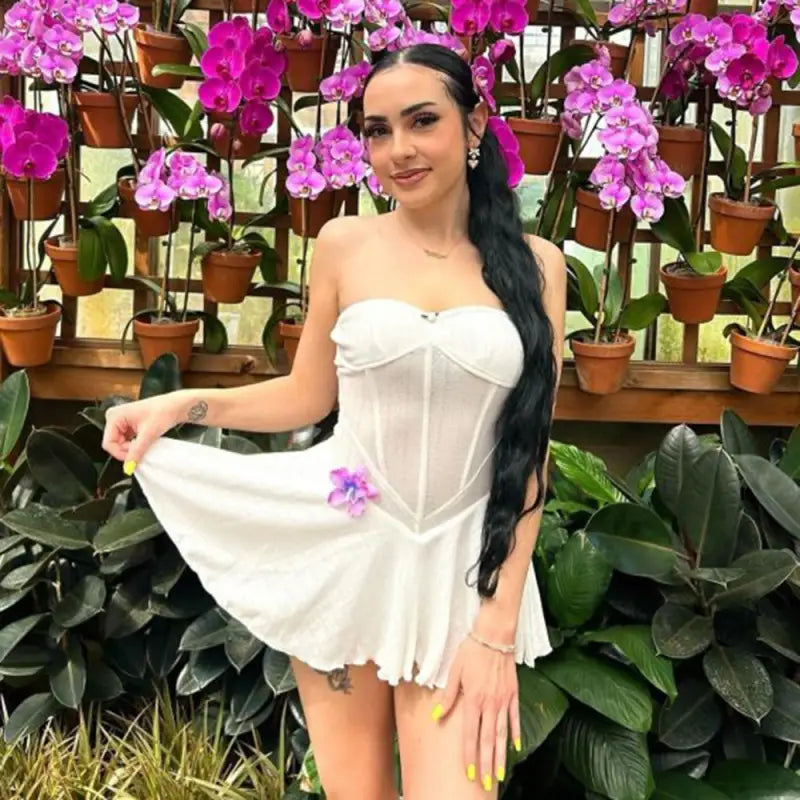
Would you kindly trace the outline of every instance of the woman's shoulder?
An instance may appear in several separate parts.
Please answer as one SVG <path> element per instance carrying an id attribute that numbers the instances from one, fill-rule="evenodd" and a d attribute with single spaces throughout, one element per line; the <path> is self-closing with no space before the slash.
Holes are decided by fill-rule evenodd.
<path id="1" fill-rule="evenodd" d="M 525 234 L 525 239 L 537 260 L 544 271 L 563 271 L 566 265 L 564 254 L 560 248 L 552 242 L 541 237 L 531 234 Z"/>
<path id="2" fill-rule="evenodd" d="M 379 217 L 375 216 L 349 215 L 343 215 L 330 219 L 322 227 L 316 241 L 335 246 L 347 246 L 352 247 L 357 243 L 363 243 L 365 239 L 374 237 L 382 225 Z"/>

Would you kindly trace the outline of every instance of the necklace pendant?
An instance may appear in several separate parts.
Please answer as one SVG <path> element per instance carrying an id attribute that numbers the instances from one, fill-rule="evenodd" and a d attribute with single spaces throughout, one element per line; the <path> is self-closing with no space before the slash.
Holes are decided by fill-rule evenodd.
<path id="1" fill-rule="evenodd" d="M 447 254 L 443 254 L 423 247 L 424 253 L 430 257 L 442 260 L 447 258 Z"/>

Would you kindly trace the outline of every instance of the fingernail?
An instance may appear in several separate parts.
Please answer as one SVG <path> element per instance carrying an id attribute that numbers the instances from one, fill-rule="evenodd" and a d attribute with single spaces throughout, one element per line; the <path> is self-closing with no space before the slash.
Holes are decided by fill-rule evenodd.
<path id="1" fill-rule="evenodd" d="M 476 768 L 475 764 L 470 763 L 467 768 L 467 776 L 469 781 L 474 781 L 476 777 Z"/>
<path id="2" fill-rule="evenodd" d="M 444 712 L 444 708 L 441 704 L 437 704 L 434 708 L 431 714 L 431 719 L 434 721 L 438 721 L 442 716 Z"/>
<path id="3" fill-rule="evenodd" d="M 124 462 L 123 467 L 123 471 L 125 475 L 130 476 L 132 475 L 137 465 L 137 462 L 133 460 L 129 460 Z"/>
<path id="4" fill-rule="evenodd" d="M 496 772 L 496 776 L 498 781 L 501 782 L 505 780 L 505 769 L 503 766 L 499 766 Z"/>
<path id="5" fill-rule="evenodd" d="M 492 780 L 490 775 L 486 774 L 483 778 L 483 786 L 486 791 L 491 791 L 492 785 Z"/>
<path id="6" fill-rule="evenodd" d="M 517 752 L 521 752 L 522 746 L 521 739 L 522 738 L 518 737 L 514 739 L 514 745 L 515 749 Z"/>

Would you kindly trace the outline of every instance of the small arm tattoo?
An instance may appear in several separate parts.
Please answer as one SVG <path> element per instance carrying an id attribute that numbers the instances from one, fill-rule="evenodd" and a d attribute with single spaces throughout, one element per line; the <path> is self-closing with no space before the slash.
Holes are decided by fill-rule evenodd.
<path id="1" fill-rule="evenodd" d="M 199 401 L 188 410 L 188 421 L 190 422 L 197 423 L 203 420 L 206 416 L 208 409 L 208 403 L 204 401 Z"/>

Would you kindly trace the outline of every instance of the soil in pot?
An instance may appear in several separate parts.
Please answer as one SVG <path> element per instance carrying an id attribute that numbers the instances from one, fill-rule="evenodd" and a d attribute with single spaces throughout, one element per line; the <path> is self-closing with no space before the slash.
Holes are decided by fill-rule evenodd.
<path id="1" fill-rule="evenodd" d="M 133 217 L 138 232 L 142 235 L 149 237 L 163 236 L 178 229 L 180 219 L 176 203 L 167 211 L 141 209 L 136 203 L 134 199 L 135 190 L 134 179 L 129 176 L 118 180 L 118 192 L 120 199 L 120 215 Z"/>
<path id="2" fill-rule="evenodd" d="M 201 263 L 203 290 L 204 296 L 212 301 L 222 303 L 238 303 L 244 300 L 251 285 L 254 272 L 259 263 L 261 256 L 260 251 L 214 250 L 205 255 Z"/>
<path id="3" fill-rule="evenodd" d="M 133 35 L 137 45 L 137 63 L 141 82 L 145 85 L 157 88 L 177 89 L 183 85 L 184 80 L 182 76 L 165 75 L 153 76 L 153 70 L 157 64 L 176 64 L 189 65 L 192 58 L 192 52 L 187 40 L 181 35 L 172 34 L 154 30 L 151 26 L 141 23 L 134 28 Z"/>
<path id="4" fill-rule="evenodd" d="M 677 126 L 655 125 L 659 137 L 658 154 L 672 169 L 686 179 L 700 175 L 702 169 L 703 157 L 704 133 L 701 128 L 693 126 Z"/>
<path id="5" fill-rule="evenodd" d="M 338 36 L 337 35 L 313 36 L 306 47 L 300 45 L 295 36 L 281 35 L 277 38 L 286 50 L 288 58 L 287 81 L 291 90 L 295 92 L 318 92 L 320 80 L 330 76 L 333 72 L 340 41 Z"/>
<path id="6" fill-rule="evenodd" d="M 292 231 L 299 236 L 307 235 L 312 238 L 318 236 L 321 229 L 326 222 L 336 216 L 340 208 L 343 197 L 341 193 L 330 191 L 324 191 L 314 200 L 303 200 L 299 198 L 290 197 L 290 214 Z M 305 220 L 303 209 L 305 204 Z"/>
<path id="7" fill-rule="evenodd" d="M 581 390 L 588 393 L 602 395 L 615 393 L 621 388 L 626 377 L 630 361 L 636 343 L 631 335 L 623 333 L 616 342 L 601 342 L 596 344 L 590 339 L 586 341 L 574 338 L 569 341 L 575 358 L 576 372 Z"/>
<path id="8" fill-rule="evenodd" d="M 66 182 L 65 170 L 59 167 L 49 179 L 41 181 L 37 180 L 30 182 L 24 179 L 18 179 L 11 176 L 5 175 L 6 185 L 13 213 L 17 220 L 41 220 L 54 218 L 60 211 Z M 32 190 L 33 198 L 32 217 L 29 208 L 29 190 Z"/>
<path id="9" fill-rule="evenodd" d="M 520 147 L 519 155 L 525 165 L 525 173 L 532 175 L 544 175 L 549 174 L 559 140 L 561 128 L 559 121 L 548 119 L 526 119 L 518 117 L 511 117 L 507 120 L 511 129 L 518 139 Z"/>
<path id="10" fill-rule="evenodd" d="M 48 363 L 52 357 L 56 329 L 61 317 L 61 308 L 57 303 L 47 301 L 43 304 L 46 310 L 43 314 L 0 315 L 0 341 L 7 360 L 11 365 L 18 367 L 33 367 Z"/>
<path id="11" fill-rule="evenodd" d="M 230 147 L 230 121 L 233 115 L 229 113 L 217 112 L 210 112 L 208 116 L 209 120 L 209 136 L 216 152 L 222 159 L 227 159 Z M 249 135 L 242 133 L 237 120 L 234 132 L 232 154 L 233 159 L 246 159 L 258 153 L 261 148 L 261 135 Z"/>
<path id="12" fill-rule="evenodd" d="M 290 367 L 293 365 L 301 335 L 303 331 L 303 323 L 290 320 L 281 320 L 278 324 L 278 334 L 282 339 L 284 347 Z"/>
<path id="13" fill-rule="evenodd" d="M 93 295 L 98 293 L 103 289 L 105 281 L 104 274 L 93 280 L 87 280 L 80 275 L 78 268 L 78 253 L 77 246 L 70 238 L 63 236 L 53 236 L 44 241 L 44 250 L 51 260 L 56 277 L 64 295 L 76 297 Z"/>
<path id="14" fill-rule="evenodd" d="M 133 323 L 134 333 L 139 344 L 143 363 L 146 369 L 157 358 L 164 353 L 171 352 L 176 354 L 179 364 L 179 368 L 182 372 L 187 369 L 191 355 L 193 341 L 199 327 L 199 320 L 175 321 L 164 317 L 164 322 L 149 321 L 135 319 Z"/>
<path id="15" fill-rule="evenodd" d="M 611 215 L 611 211 L 603 208 L 596 192 L 578 188 L 576 194 L 576 216 L 575 239 L 578 243 L 596 250 L 605 251 Z M 612 243 L 630 240 L 635 229 L 636 221 L 630 206 L 626 205 L 623 209 L 615 214 Z"/>
<path id="16" fill-rule="evenodd" d="M 730 383 L 736 388 L 753 393 L 762 394 L 770 393 L 780 378 L 789 362 L 797 355 L 798 347 L 750 338 L 736 331 L 732 331 L 730 336 L 731 350 Z"/>
<path id="17" fill-rule="evenodd" d="M 119 106 L 119 100 L 116 94 L 95 92 L 73 92 L 73 99 L 83 136 L 83 142 L 87 147 L 102 148 L 127 148 L 129 144 Z M 122 99 L 127 127 L 130 130 L 139 99 L 135 93 L 122 94 Z"/>
<path id="18" fill-rule="evenodd" d="M 769 221 L 774 216 L 775 206 L 771 201 L 765 199 L 761 202 L 747 203 L 731 200 L 719 192 L 709 195 L 708 204 L 710 212 L 710 239 L 712 248 L 721 252 L 736 255 L 749 255 L 757 245 Z"/>
<path id="19" fill-rule="evenodd" d="M 716 273 L 708 275 L 701 275 L 675 262 L 664 266 L 660 271 L 661 279 L 665 287 L 671 314 L 677 321 L 688 324 L 697 324 L 709 321 L 713 318 L 717 310 L 721 293 L 728 272 L 724 266 Z"/>

